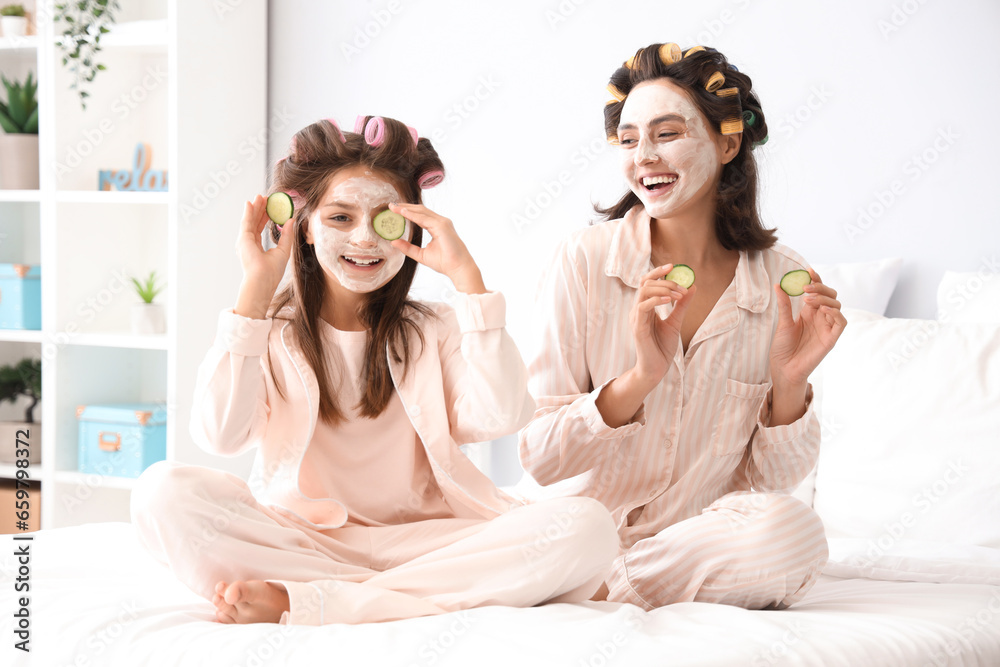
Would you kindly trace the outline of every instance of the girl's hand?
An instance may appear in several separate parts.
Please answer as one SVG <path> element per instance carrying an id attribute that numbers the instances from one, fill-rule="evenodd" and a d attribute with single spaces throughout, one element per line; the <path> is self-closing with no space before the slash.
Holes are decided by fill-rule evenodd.
<path id="1" fill-rule="evenodd" d="M 450 278 L 458 291 L 470 294 L 478 294 L 487 292 L 479 269 L 464 243 L 458 235 L 451 220 L 435 213 L 422 204 L 390 204 L 389 209 L 403 216 L 429 233 L 432 239 L 425 247 L 420 247 L 400 238 L 391 242 L 394 247 L 408 257 Z"/>
<path id="2" fill-rule="evenodd" d="M 793 387 L 806 385 L 809 376 L 832 348 L 847 325 L 836 291 L 822 283 L 818 274 L 811 267 L 809 271 L 813 282 L 804 287 L 803 303 L 798 318 L 793 320 L 790 298 L 778 285 L 774 286 L 778 302 L 778 326 L 771 346 L 770 359 L 772 381 L 776 386 Z"/>
<path id="3" fill-rule="evenodd" d="M 696 286 L 686 289 L 673 282 L 661 279 L 673 268 L 672 263 L 655 269 L 645 275 L 639 288 L 630 316 L 637 356 L 635 371 L 637 375 L 650 390 L 660 382 L 668 370 L 680 342 L 680 331 L 686 309 L 696 291 Z M 672 302 L 676 305 L 664 321 L 655 312 L 655 307 Z"/>
<path id="4" fill-rule="evenodd" d="M 266 198 L 258 194 L 252 202 L 246 202 L 236 246 L 244 273 L 244 277 L 236 309 L 238 313 L 257 318 L 262 318 L 283 276 L 290 254 L 292 241 L 295 231 L 295 218 L 291 219 L 283 225 L 277 246 L 265 252 L 262 244 L 261 235 L 269 219 L 266 212 Z"/>

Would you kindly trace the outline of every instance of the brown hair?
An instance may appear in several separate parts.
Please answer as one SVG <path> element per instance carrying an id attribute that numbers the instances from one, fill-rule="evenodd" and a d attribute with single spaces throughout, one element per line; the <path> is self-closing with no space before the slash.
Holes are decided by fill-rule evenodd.
<path id="1" fill-rule="evenodd" d="M 765 118 L 750 78 L 730 64 L 722 53 L 712 48 L 706 47 L 686 51 L 684 56 L 667 65 L 660 56 L 662 44 L 653 44 L 638 51 L 629 64 L 624 64 L 611 75 L 610 84 L 625 97 L 604 106 L 605 130 L 608 137 L 616 137 L 625 98 L 636 85 L 642 82 L 665 78 L 683 88 L 700 111 L 707 119 L 712 132 L 719 133 L 721 123 L 733 115 L 733 105 L 727 99 L 705 89 L 711 76 L 719 71 L 724 77 L 723 88 L 736 88 L 744 116 L 742 141 L 737 155 L 723 167 L 716 193 L 715 232 L 723 247 L 732 250 L 761 250 L 773 246 L 776 241 L 775 229 L 765 228 L 760 219 L 757 206 L 757 164 L 751 149 L 765 141 L 768 133 Z M 630 190 L 615 204 L 607 208 L 595 207 L 596 211 L 608 220 L 621 218 L 642 201 Z M 753 114 L 753 123 L 748 122 L 747 110 Z M 670 44 L 663 51 L 669 52 Z"/>
<path id="2" fill-rule="evenodd" d="M 329 120 L 315 122 L 295 134 L 289 155 L 274 165 L 271 192 L 295 192 L 295 237 L 291 249 L 292 282 L 274 296 L 269 316 L 273 317 L 290 302 L 294 305 L 294 314 L 289 320 L 307 361 L 317 376 L 320 397 L 319 416 L 325 423 L 336 424 L 346 417 L 335 397 L 334 386 L 326 371 L 324 349 L 317 322 L 324 299 L 332 298 L 327 292 L 324 272 L 317 259 L 314 246 L 306 242 L 304 224 L 318 207 L 334 175 L 343 168 L 362 165 L 391 181 L 406 203 L 423 203 L 418 180 L 425 173 L 445 168 L 428 138 L 421 138 L 416 142 L 405 124 L 394 119 L 365 117 L 361 129 L 373 121 L 384 124 L 383 140 L 377 145 L 368 144 L 363 133 L 343 132 Z M 369 332 L 364 354 L 363 386 L 358 407 L 362 416 L 373 419 L 384 411 L 394 390 L 386 353 L 388 349 L 396 362 L 404 363 L 404 376 L 412 361 L 408 344 L 414 335 L 424 344 L 424 336 L 413 315 L 433 317 L 433 312 L 427 306 L 407 298 L 417 266 L 414 260 L 407 257 L 398 273 L 385 286 L 366 294 L 358 315 Z M 413 225 L 411 243 L 420 247 L 423 232 L 418 225 Z M 279 395 L 285 396 L 275 380 Z M 274 379 L 274 366 L 268 361 Z"/>

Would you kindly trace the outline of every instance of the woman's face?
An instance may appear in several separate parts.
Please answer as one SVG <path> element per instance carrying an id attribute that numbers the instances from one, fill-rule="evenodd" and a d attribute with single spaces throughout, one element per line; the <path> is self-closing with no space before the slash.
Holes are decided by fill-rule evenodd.
<path id="1" fill-rule="evenodd" d="M 638 197 L 651 217 L 655 219 L 668 218 L 680 212 L 690 204 L 712 195 L 722 165 L 720 148 L 703 114 L 697 109 L 684 90 L 667 79 L 658 79 L 637 84 L 629 94 L 623 106 L 617 135 L 621 145 L 621 168 L 630 188 Z"/>
<path id="2" fill-rule="evenodd" d="M 406 257 L 373 230 L 372 220 L 379 213 L 388 209 L 389 202 L 402 202 L 396 187 L 389 181 L 360 165 L 337 171 L 332 179 L 320 204 L 310 217 L 306 231 L 306 241 L 314 245 L 318 261 L 326 273 L 350 291 L 360 293 L 372 292 L 389 282 L 400 270 Z M 411 240 L 411 223 L 407 221 L 402 239 Z"/>

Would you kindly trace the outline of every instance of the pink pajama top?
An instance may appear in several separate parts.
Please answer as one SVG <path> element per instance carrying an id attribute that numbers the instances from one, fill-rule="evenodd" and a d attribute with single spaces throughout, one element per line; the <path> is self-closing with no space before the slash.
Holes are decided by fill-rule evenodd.
<path id="1" fill-rule="evenodd" d="M 337 497 L 348 510 L 348 524 L 369 526 L 392 525 L 453 516 L 438 486 L 422 443 L 409 419 L 397 392 L 393 393 L 384 411 L 375 418 L 363 417 L 358 406 L 363 388 L 367 331 L 341 331 L 319 318 L 318 324 L 325 346 L 328 376 L 336 388 L 335 395 L 345 420 L 333 425 L 318 421 L 313 439 L 305 453 L 299 473 L 299 486 L 304 496 L 315 499 Z"/>
<path id="2" fill-rule="evenodd" d="M 369 492 L 373 498 L 397 497 L 401 490 L 395 487 L 401 479 L 420 479 L 420 460 L 425 457 L 437 488 L 427 500 L 433 503 L 438 494 L 452 516 L 464 518 L 492 518 L 523 502 L 500 491 L 459 448 L 461 444 L 487 441 L 516 431 L 530 419 L 535 405 L 527 390 L 527 371 L 516 346 L 505 330 L 505 299 L 501 293 L 457 296 L 454 307 L 439 303 L 426 303 L 438 317 L 413 316 L 426 341 L 411 340 L 416 359 L 407 371 L 387 353 L 398 404 L 392 408 L 404 412 L 423 455 L 384 458 L 381 477 L 371 478 Z M 316 377 L 299 348 L 288 320 L 294 309 L 289 304 L 277 317 L 258 320 L 240 316 L 228 308 L 220 313 L 217 335 L 198 370 L 190 426 L 195 443 L 213 454 L 235 455 L 254 447 L 258 448 L 248 485 L 261 503 L 321 530 L 343 526 L 351 516 L 348 500 L 357 490 L 347 488 L 341 498 L 335 483 L 347 470 L 331 472 L 331 480 L 325 480 L 323 469 L 308 470 L 305 479 L 311 493 L 329 494 L 318 498 L 306 495 L 300 486 L 302 463 L 315 437 L 323 437 L 323 428 L 318 423 L 319 390 Z M 316 457 L 317 465 L 334 466 L 337 456 Z M 275 381 L 283 388 L 284 398 L 277 394 Z M 275 367 L 274 379 L 268 367 L 269 357 Z"/>
<path id="3" fill-rule="evenodd" d="M 680 344 L 666 376 L 648 396 L 632 422 L 613 429 L 604 422 L 594 402 L 605 385 L 633 366 L 637 358 L 628 316 L 643 275 L 652 270 L 649 215 L 638 205 L 623 219 L 605 222 L 576 232 L 561 246 L 542 283 L 537 302 L 542 329 L 536 357 L 529 366 L 529 388 L 539 407 L 519 438 L 519 455 L 523 466 L 544 489 L 523 485 L 517 490 L 534 495 L 586 495 L 600 500 L 613 512 L 624 547 L 696 514 L 723 495 L 737 490 L 792 490 L 812 468 L 818 456 L 821 429 L 811 406 L 812 386 L 808 391 L 809 405 L 803 417 L 788 425 L 768 427 L 770 394 L 769 349 L 779 319 L 772 288 L 787 271 L 807 266 L 801 257 L 781 244 L 761 252 L 741 252 L 734 279 L 692 339 L 686 354 Z M 799 306 L 793 298 L 793 315 L 797 316 Z"/>

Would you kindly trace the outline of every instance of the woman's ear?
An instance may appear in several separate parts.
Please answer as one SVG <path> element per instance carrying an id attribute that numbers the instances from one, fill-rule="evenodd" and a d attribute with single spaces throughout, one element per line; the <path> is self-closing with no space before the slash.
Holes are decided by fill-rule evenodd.
<path id="1" fill-rule="evenodd" d="M 721 160 L 722 164 L 727 164 L 733 160 L 739 152 L 742 140 L 742 132 L 725 135 L 721 135 L 719 144 L 721 153 Z"/>

